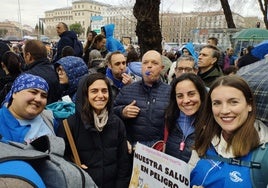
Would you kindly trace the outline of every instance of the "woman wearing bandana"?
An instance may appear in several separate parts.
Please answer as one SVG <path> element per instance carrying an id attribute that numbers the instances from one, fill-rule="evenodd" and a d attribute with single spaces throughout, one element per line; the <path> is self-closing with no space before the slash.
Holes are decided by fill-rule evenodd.
<path id="1" fill-rule="evenodd" d="M 49 88 L 47 82 L 41 77 L 29 74 L 22 74 L 18 76 L 12 85 L 11 89 L 8 94 L 7 94 L 0 110 L 0 120 L 1 124 L 0 129 L 1 141 L 14 141 L 24 143 L 24 142 L 29 143 L 33 140 L 39 137 L 44 135 L 55 134 L 53 127 L 55 121 L 51 111 L 44 110 L 47 103 L 47 99 L 48 93 Z"/>

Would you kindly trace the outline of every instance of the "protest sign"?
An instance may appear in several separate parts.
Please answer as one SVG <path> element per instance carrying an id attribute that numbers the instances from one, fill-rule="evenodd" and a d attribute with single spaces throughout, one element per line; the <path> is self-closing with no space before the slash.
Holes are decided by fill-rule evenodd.
<path id="1" fill-rule="evenodd" d="M 133 168 L 132 175 L 130 183 L 129 188 L 190 188 L 190 170 L 187 163 L 179 159 L 173 157 L 141 144 L 137 143 L 134 155 Z"/>

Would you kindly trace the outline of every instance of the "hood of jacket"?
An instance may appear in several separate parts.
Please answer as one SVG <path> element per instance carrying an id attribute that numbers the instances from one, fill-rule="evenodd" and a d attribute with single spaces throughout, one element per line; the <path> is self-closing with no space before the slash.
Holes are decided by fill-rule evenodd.
<path id="1" fill-rule="evenodd" d="M 142 62 L 130 62 L 128 65 L 128 67 L 130 71 L 131 72 L 136 75 L 140 77 L 142 77 Z"/>
<path id="2" fill-rule="evenodd" d="M 194 48 L 194 46 L 192 42 L 188 42 L 185 46 L 185 47 L 182 48 L 182 50 L 183 52 L 183 49 L 187 49 L 193 58 L 194 58 L 196 64 L 198 60 L 198 55 Z"/>
<path id="3" fill-rule="evenodd" d="M 68 85 L 69 85 L 67 94 L 72 95 L 76 92 L 78 85 L 78 83 L 82 76 L 88 73 L 88 68 L 86 64 L 84 63 L 83 59 L 78 57 L 72 56 L 67 56 L 62 58 L 55 63 L 55 67 L 61 65 L 65 71 L 68 77 L 69 82 Z"/>
<path id="4" fill-rule="evenodd" d="M 115 25 L 113 24 L 109 24 L 104 26 L 106 37 L 106 38 L 110 37 L 114 37 L 113 36 Z"/>

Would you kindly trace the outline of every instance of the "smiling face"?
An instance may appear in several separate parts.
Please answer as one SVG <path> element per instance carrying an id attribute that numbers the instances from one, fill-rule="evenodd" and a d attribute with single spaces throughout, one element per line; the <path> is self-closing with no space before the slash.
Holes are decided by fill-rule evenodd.
<path id="1" fill-rule="evenodd" d="M 30 120 L 34 118 L 42 112 L 45 107 L 47 103 L 47 93 L 40 89 L 31 88 L 33 89 L 25 89 L 15 93 L 12 96 L 13 100 L 9 108 L 10 112 L 14 115 L 13 116 L 19 119 L 25 119 Z"/>
<path id="2" fill-rule="evenodd" d="M 185 114 L 189 116 L 194 115 L 198 110 L 201 104 L 200 94 L 199 93 L 192 81 L 188 80 L 184 80 L 182 81 L 177 83 L 176 88 L 176 101 L 179 109 Z"/>
<path id="3" fill-rule="evenodd" d="M 89 102 L 93 108 L 96 113 L 98 114 L 102 113 L 101 112 L 106 106 L 108 102 L 109 98 L 109 94 L 108 87 L 104 80 L 97 80 L 91 84 L 88 88 L 88 98 Z"/>
<path id="4" fill-rule="evenodd" d="M 211 94 L 212 110 L 215 121 L 220 125 L 223 130 L 223 132 L 227 134 L 228 135 L 232 134 L 236 130 L 244 124 L 248 117 L 249 112 L 253 110 L 252 109 L 251 105 L 247 103 L 245 97 L 241 91 L 233 87 L 227 86 L 218 86 L 213 90 Z"/>

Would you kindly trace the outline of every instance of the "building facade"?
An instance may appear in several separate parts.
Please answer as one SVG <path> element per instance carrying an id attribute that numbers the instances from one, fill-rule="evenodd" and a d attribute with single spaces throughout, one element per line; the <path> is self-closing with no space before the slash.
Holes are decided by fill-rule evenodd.
<path id="1" fill-rule="evenodd" d="M 82 38 L 86 38 L 86 33 L 89 28 L 90 30 L 91 24 L 91 17 L 96 16 L 100 16 L 109 5 L 103 4 L 95 1 L 89 0 L 80 0 L 78 1 L 73 1 L 71 7 L 67 7 L 59 9 L 50 10 L 45 12 L 45 17 L 41 19 L 44 23 L 46 27 L 45 32 L 46 35 L 52 37 L 52 38 L 57 37 L 56 30 L 56 26 L 59 22 L 63 22 L 69 25 L 77 23 L 80 23 L 84 31 L 84 32 L 81 37 Z"/>
<path id="2" fill-rule="evenodd" d="M 55 40 L 59 39 L 56 32 L 56 26 L 58 22 L 64 22 L 68 25 L 80 23 L 84 31 L 80 38 L 84 40 L 86 37 L 87 30 L 94 30 L 100 33 L 100 27 L 106 24 L 114 23 L 115 25 L 114 37 L 120 40 L 125 44 L 125 40 L 132 43 L 137 43 L 136 30 L 137 21 L 133 14 L 133 6 L 113 6 L 101 3 L 91 0 L 73 0 L 71 6 L 52 10 L 45 11 L 45 17 L 39 19 L 44 25 L 44 34 L 50 37 L 51 40 Z M 196 12 L 184 13 L 161 12 L 159 16 L 161 30 L 162 32 L 163 41 L 173 43 L 183 44 L 188 42 L 201 43 L 199 44 L 206 43 L 208 37 L 216 37 L 219 39 L 219 43 L 223 48 L 231 46 L 231 40 L 233 33 L 245 28 L 256 27 L 257 21 L 261 22 L 261 27 L 264 27 L 263 22 L 256 17 L 247 18 L 233 12 L 233 18 L 237 29 L 228 29 L 226 24 L 225 17 L 222 11 L 215 11 L 213 12 Z M 20 26 L 4 23 L 0 23 L 0 28 L 7 28 L 9 36 L 10 35 L 20 36 Z"/>
<path id="3" fill-rule="evenodd" d="M 120 40 L 124 43 L 124 38 L 129 38 L 132 43 L 137 43 L 136 28 L 137 21 L 133 14 L 133 6 L 113 6 L 92 1 L 93 0 L 80 0 L 72 2 L 72 6 L 60 9 L 57 9 L 45 12 L 45 18 L 43 19 L 46 26 L 46 35 L 51 36 L 56 35 L 55 27 L 58 22 L 62 21 L 69 25 L 75 23 L 80 23 L 85 31 L 81 38 L 86 38 L 86 32 L 89 28 L 98 32 L 99 34 L 101 26 L 112 23 L 115 25 L 114 37 Z M 233 19 L 237 29 L 228 29 L 223 11 L 214 11 L 212 12 L 201 12 L 179 13 L 161 12 L 159 17 L 163 40 L 167 42 L 179 43 L 180 45 L 188 42 L 201 43 L 199 44 L 206 43 L 208 37 L 216 37 L 219 39 L 219 43 L 223 48 L 231 46 L 231 38 L 234 32 L 236 32 L 250 25 L 246 23 L 245 18 L 238 14 L 233 13 Z"/>
<path id="4" fill-rule="evenodd" d="M 33 28 L 32 28 L 28 25 L 22 25 L 18 22 L 14 21 L 9 21 L 7 20 L 3 22 L 0 22 L 0 37 L 4 39 L 6 38 L 4 37 L 8 37 L 21 39 L 23 36 L 32 34 L 34 32 Z"/>

